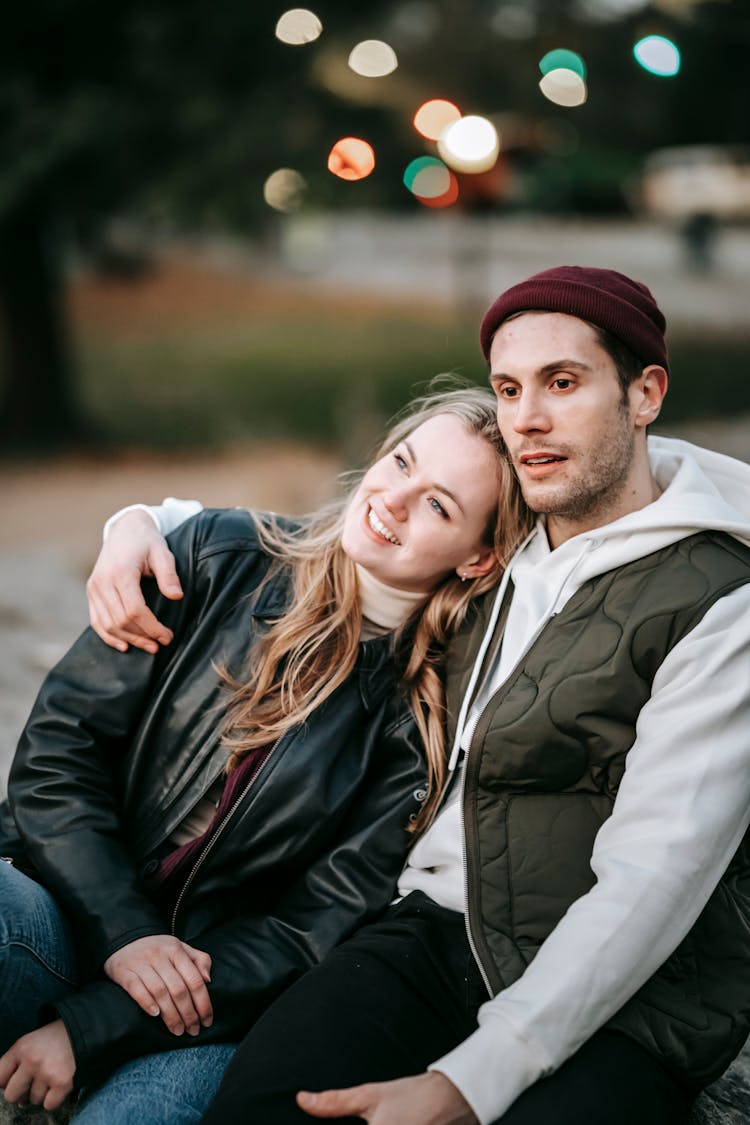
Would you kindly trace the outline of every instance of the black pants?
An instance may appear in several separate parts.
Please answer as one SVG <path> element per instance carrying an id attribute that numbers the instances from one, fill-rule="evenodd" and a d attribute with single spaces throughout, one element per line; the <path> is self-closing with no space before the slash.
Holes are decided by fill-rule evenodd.
<path id="1" fill-rule="evenodd" d="M 201 1125 L 312 1125 L 313 1119 L 298 1109 L 293 1097 L 300 1088 L 314 1091 L 392 1079 L 423 1072 L 428 1065 L 464 1040 L 476 1027 L 476 1012 L 488 996 L 468 946 L 463 916 L 439 907 L 421 893 L 413 893 L 373 924 L 363 929 L 285 992 L 255 1024 L 230 1064 L 221 1085 Z M 604 1030 L 596 1034 L 554 1074 L 525 1091 L 499 1121 L 504 1125 L 682 1125 L 687 1119 L 691 1098 L 644 1049 L 624 1035 Z"/>

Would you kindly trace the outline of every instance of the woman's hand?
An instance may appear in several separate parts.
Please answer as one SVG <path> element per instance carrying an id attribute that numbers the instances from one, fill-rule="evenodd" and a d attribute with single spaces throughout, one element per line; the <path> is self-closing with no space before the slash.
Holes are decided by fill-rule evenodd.
<path id="1" fill-rule="evenodd" d="M 23 1105 L 41 1105 L 47 1110 L 57 1110 L 72 1089 L 76 1066 L 68 1034 L 63 1021 L 59 1019 L 20 1038 L 0 1059 L 0 1086 L 7 1102 Z"/>
<path id="2" fill-rule="evenodd" d="M 91 626 L 101 639 L 111 647 L 125 652 L 130 644 L 151 653 L 157 652 L 159 644 L 166 645 L 172 640 L 173 632 L 161 624 L 145 603 L 140 584 L 142 576 L 154 576 L 164 597 L 177 600 L 184 595 L 176 572 L 174 557 L 150 516 L 140 509 L 124 513 L 112 526 L 86 585 Z"/>
<path id="3" fill-rule="evenodd" d="M 172 936 L 164 934 L 140 938 L 120 948 L 104 962 L 103 968 L 106 975 L 126 991 L 147 1014 L 161 1017 L 170 1032 L 180 1036 L 186 1029 L 189 1035 L 197 1035 L 201 1025 L 209 1028 L 213 1019 L 212 1007 L 206 985 L 210 980 L 211 959 L 209 955 Z"/>

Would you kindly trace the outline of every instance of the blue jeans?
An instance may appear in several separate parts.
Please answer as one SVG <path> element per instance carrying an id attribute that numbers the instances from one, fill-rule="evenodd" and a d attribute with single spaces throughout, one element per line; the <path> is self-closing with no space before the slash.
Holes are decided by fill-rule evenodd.
<path id="1" fill-rule="evenodd" d="M 39 1026 L 39 1011 L 46 1004 L 53 1003 L 75 987 L 77 976 L 76 961 L 68 924 L 49 892 L 5 862 L 0 862 L 0 1013 L 0 1053 L 4 1053 L 20 1036 Z"/>
<path id="2" fill-rule="evenodd" d="M 220 1084 L 224 1071 L 238 1045 L 225 1043 L 191 1047 L 141 1057 L 122 1065 L 96 1090 L 84 1090 L 73 1118 L 75 1125 L 168 1125 L 196 1125 Z"/>
<path id="3" fill-rule="evenodd" d="M 22 1035 L 39 1026 L 39 1011 L 75 988 L 78 976 L 69 925 L 50 893 L 8 864 L 0 861 L 0 1055 Z M 236 1044 L 220 1044 L 180 1049 L 144 1056 L 122 1065 L 98 1088 L 85 1090 L 75 1114 L 76 1125 L 162 1125 L 193 1125 L 199 1120 L 221 1080 L 225 1068 L 236 1048 Z"/>

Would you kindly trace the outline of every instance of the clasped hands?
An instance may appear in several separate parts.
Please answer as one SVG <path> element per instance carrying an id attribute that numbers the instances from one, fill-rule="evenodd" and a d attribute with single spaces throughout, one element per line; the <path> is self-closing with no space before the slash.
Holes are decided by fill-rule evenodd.
<path id="1" fill-rule="evenodd" d="M 146 1013 L 155 1017 L 160 1016 L 171 1034 L 197 1036 L 201 1026 L 209 1028 L 214 1017 L 207 987 L 210 981 L 211 959 L 209 955 L 169 935 L 155 935 L 138 939 L 124 946 L 109 957 L 103 966 L 104 973 L 127 992 Z M 58 1019 L 23 1036 L 0 1058 L 0 1086 L 7 1101 L 21 1105 L 43 1105 L 48 1111 L 58 1108 L 72 1089 L 75 1072 L 75 1060 L 65 1025 Z"/>

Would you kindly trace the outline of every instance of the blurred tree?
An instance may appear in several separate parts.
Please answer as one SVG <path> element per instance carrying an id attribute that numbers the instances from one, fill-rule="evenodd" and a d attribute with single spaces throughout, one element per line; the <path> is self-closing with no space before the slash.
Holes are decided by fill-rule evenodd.
<path id="1" fill-rule="evenodd" d="M 106 9 L 92 0 L 39 0 L 10 6 L 4 15 L 0 49 L 0 330 L 3 350 L 0 389 L 0 446 L 32 444 L 41 446 L 87 435 L 73 387 L 71 354 L 62 307 L 62 255 L 75 236 L 94 242 L 102 221 L 119 210 L 132 214 L 158 203 L 172 217 L 198 225 L 213 213 L 236 225 L 247 225 L 261 201 L 258 179 L 324 133 L 325 98 L 311 96 L 308 80 L 309 48 L 284 46 L 274 38 L 274 26 L 284 6 L 249 0 L 122 0 Z M 328 30 L 355 23 L 347 0 L 327 0 L 315 6 Z M 358 0 L 356 21 L 382 6 L 375 0 Z"/>
<path id="2" fill-rule="evenodd" d="M 285 5 L 257 0 L 122 0 L 106 9 L 91 0 L 38 0 L 6 9 L 0 43 L 0 324 L 3 351 L 0 384 L 0 443 L 45 445 L 86 434 L 71 378 L 73 368 L 62 303 L 63 255 L 72 244 L 95 246 L 104 221 L 114 214 L 154 214 L 196 229 L 214 222 L 248 230 L 262 210 L 261 181 L 279 164 L 293 164 L 308 177 L 319 204 L 414 202 L 400 186 L 401 170 L 420 148 L 409 122 L 420 97 L 450 96 L 467 112 L 509 114 L 521 123 L 518 149 L 540 186 L 535 198 L 547 208 L 590 207 L 618 190 L 624 175 L 647 151 L 662 144 L 750 140 L 749 92 L 750 6 L 746 0 L 700 0 L 685 7 L 655 5 L 617 16 L 617 5 L 597 0 L 369 0 L 325 0 L 314 5 L 326 27 L 321 47 L 285 47 L 273 37 L 275 22 Z M 332 51 L 344 56 L 358 34 L 392 39 L 401 60 L 389 97 L 368 103 L 324 80 Z M 538 89 L 538 61 L 547 50 L 561 46 L 580 52 L 589 67 L 590 100 L 579 109 L 561 109 L 546 101 Z M 324 172 L 324 155 L 336 137 L 360 131 L 378 151 L 377 173 L 352 191 Z M 684 65 L 678 79 L 658 79 L 638 68 L 630 52 L 636 39 L 653 31 L 674 37 L 682 48 Z M 579 151 L 544 150 L 538 131 L 549 123 L 566 126 Z"/>

